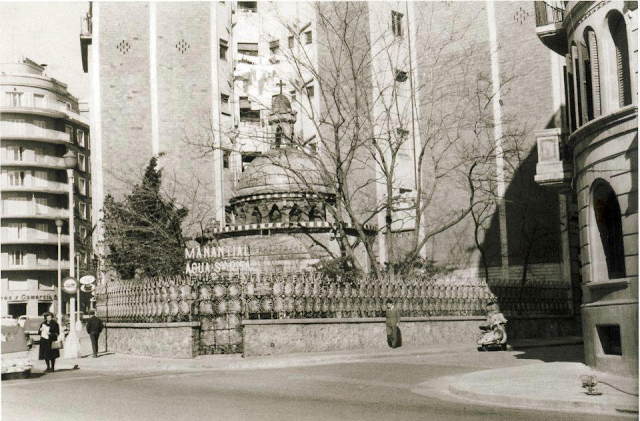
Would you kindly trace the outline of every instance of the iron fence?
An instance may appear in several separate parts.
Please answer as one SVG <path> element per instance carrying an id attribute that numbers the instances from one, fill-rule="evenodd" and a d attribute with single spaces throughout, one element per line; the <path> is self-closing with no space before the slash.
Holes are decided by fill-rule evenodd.
<path id="1" fill-rule="evenodd" d="M 487 284 L 484 279 L 449 276 L 435 278 L 419 277 L 391 281 L 365 278 L 354 284 L 343 284 L 325 279 L 315 272 L 271 273 L 207 274 L 199 276 L 165 277 L 132 281 L 113 281 L 96 289 L 98 315 L 112 322 L 164 322 L 201 321 L 200 354 L 233 353 L 242 351 L 242 319 L 366 318 L 384 316 L 386 299 L 392 298 L 399 306 L 404 317 L 453 316 L 483 316 L 486 303 L 491 300 L 497 300 L 506 316 L 523 315 L 558 315 L 571 314 L 570 288 L 543 281 L 531 281 L 525 286 L 508 282 L 492 282 Z"/>

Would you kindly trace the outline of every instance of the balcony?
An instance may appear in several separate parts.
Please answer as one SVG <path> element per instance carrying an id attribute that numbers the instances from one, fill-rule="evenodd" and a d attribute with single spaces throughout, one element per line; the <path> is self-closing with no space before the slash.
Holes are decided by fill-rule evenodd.
<path id="1" fill-rule="evenodd" d="M 0 136 L 4 139 L 32 140 L 56 144 L 66 144 L 70 143 L 70 134 L 68 133 L 54 130 L 41 128 L 30 125 L 24 126 L 13 124 L 3 123 L 0 127 Z"/>
<path id="2" fill-rule="evenodd" d="M 8 236 L 3 237 L 2 245 L 57 245 L 57 234 L 48 234 L 46 238 L 39 238 L 35 236 L 28 236 L 28 238 L 7 238 Z M 68 245 L 69 241 L 69 235 L 61 235 L 61 245 Z"/>
<path id="3" fill-rule="evenodd" d="M 567 35 L 563 24 L 565 12 L 565 1 L 535 1 L 536 27 L 536 33 L 540 40 L 549 48 L 555 52 L 563 56 L 567 53 Z"/>
<path id="4" fill-rule="evenodd" d="M 18 104 L 4 104 L 0 106 L 0 113 L 11 114 L 26 114 L 43 115 L 55 118 L 66 118 L 71 121 L 81 124 L 88 127 L 90 124 L 89 119 L 81 115 L 66 104 L 54 103 L 47 101 L 34 102 L 34 101 L 28 101 L 23 97 Z"/>
<path id="5" fill-rule="evenodd" d="M 0 162 L 2 167 L 9 167 L 32 168 L 46 168 L 51 169 L 62 170 L 66 169 L 63 158 L 61 158 L 50 156 L 36 156 L 36 160 L 26 160 L 4 159 Z"/>
<path id="6" fill-rule="evenodd" d="M 85 17 L 81 18 L 81 26 L 80 39 L 82 60 L 83 70 L 86 74 L 88 71 L 88 46 L 92 44 L 92 12 L 91 10 L 92 6 L 90 2 L 90 10 Z"/>
<path id="7" fill-rule="evenodd" d="M 67 209 L 54 208 L 50 207 L 41 207 L 43 206 L 36 207 L 35 203 L 30 203 L 21 208 L 11 207 L 5 204 L 5 206 L 2 210 L 1 215 L 2 219 L 37 219 L 44 220 L 67 219 L 69 218 L 69 213 Z"/>
<path id="8" fill-rule="evenodd" d="M 18 192 L 41 193 L 68 194 L 69 185 L 66 183 L 50 181 L 46 181 L 42 186 L 34 185 L 22 185 L 16 186 L 2 185 L 0 190 L 4 193 L 9 192 Z"/>
<path id="9" fill-rule="evenodd" d="M 29 259 L 22 265 L 16 265 L 4 264 L 2 270 L 4 272 L 20 272 L 24 271 L 28 272 L 35 271 L 57 271 L 57 260 L 51 259 L 47 259 L 45 264 L 39 263 L 32 260 L 36 259 Z M 69 262 L 64 260 L 63 260 L 61 264 L 61 270 L 69 270 Z"/>
<path id="10" fill-rule="evenodd" d="M 565 142 L 565 135 L 561 129 L 547 129 L 536 132 L 538 156 L 538 162 L 536 166 L 536 170 L 535 181 L 542 186 L 552 187 L 560 190 L 569 189 L 571 185 L 573 175 L 573 171 L 571 157 L 565 157 L 561 152 L 563 151 Z"/>

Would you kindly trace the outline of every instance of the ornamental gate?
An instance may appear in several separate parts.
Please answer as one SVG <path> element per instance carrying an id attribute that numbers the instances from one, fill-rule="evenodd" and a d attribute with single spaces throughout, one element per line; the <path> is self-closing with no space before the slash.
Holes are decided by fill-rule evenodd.
<path id="1" fill-rule="evenodd" d="M 525 287 L 516 282 L 499 282 L 488 285 L 484 279 L 449 276 L 437 278 L 415 278 L 393 282 L 364 278 L 355 285 L 341 284 L 324 279 L 314 272 L 280 273 L 247 273 L 233 274 L 207 274 L 196 276 L 167 277 L 129 281 L 113 281 L 96 289 L 98 315 L 110 322 L 135 322 L 139 323 L 199 321 L 201 325 L 198 346 L 198 354 L 242 353 L 243 348 L 242 319 L 360 318 L 384 316 L 386 298 L 392 298 L 399 305 L 404 317 L 447 316 L 484 316 L 486 302 L 497 299 L 505 317 L 519 316 L 572 315 L 571 291 L 569 286 L 550 281 L 529 281 Z"/>

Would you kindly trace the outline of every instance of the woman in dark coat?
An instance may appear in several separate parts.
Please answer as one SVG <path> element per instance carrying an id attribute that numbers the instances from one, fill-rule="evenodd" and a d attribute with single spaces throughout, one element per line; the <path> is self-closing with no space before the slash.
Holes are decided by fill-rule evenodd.
<path id="1" fill-rule="evenodd" d="M 57 341 L 60 333 L 60 329 L 58 323 L 55 321 L 52 313 L 47 312 L 43 315 L 45 319 L 41 325 L 39 330 L 41 338 L 39 348 L 39 358 L 40 360 L 44 359 L 47 367 L 45 372 L 51 372 L 55 371 L 55 360 L 60 357 L 60 353 L 58 349 L 51 349 L 52 342 Z"/>

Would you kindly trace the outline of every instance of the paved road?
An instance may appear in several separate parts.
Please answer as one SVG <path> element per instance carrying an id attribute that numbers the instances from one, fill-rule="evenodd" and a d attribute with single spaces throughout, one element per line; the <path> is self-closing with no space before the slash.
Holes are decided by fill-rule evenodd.
<path id="1" fill-rule="evenodd" d="M 27 380 L 2 381 L 2 420 L 12 421 L 85 420 L 97 421 L 131 420 L 323 420 L 554 420 L 604 420 L 602 416 L 497 408 L 418 395 L 411 392 L 416 385 L 429 379 L 488 368 L 503 360 L 505 364 L 529 364 L 533 362 L 507 357 L 508 353 L 490 353 L 471 357 L 462 353 L 377 359 L 365 362 L 279 369 L 214 371 L 183 373 L 163 373 L 91 372 L 79 370 L 64 370 Z M 557 352 L 560 357 L 563 351 L 560 347 Z"/>

